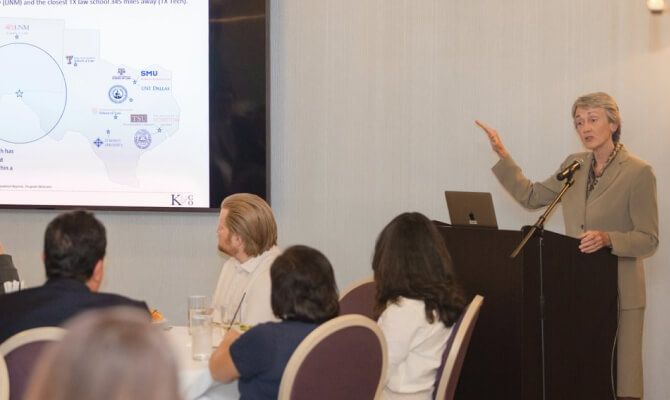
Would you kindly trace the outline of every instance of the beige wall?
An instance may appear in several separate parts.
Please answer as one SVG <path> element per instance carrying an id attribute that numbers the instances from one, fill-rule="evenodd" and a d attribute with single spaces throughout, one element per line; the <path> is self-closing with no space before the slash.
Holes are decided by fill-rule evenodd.
<path id="1" fill-rule="evenodd" d="M 496 161 L 483 135 L 472 124 L 477 117 L 497 127 L 511 152 L 532 178 L 542 179 L 551 174 L 566 154 L 581 149 L 568 115 L 575 96 L 602 89 L 617 97 L 624 117 L 622 141 L 634 152 L 654 165 L 658 180 L 662 238 L 659 250 L 647 263 L 648 303 L 645 331 L 646 399 L 670 399 L 670 324 L 665 307 L 670 304 L 670 276 L 667 233 L 670 174 L 670 160 L 667 155 L 670 139 L 670 15 L 651 16 L 641 0 L 566 0 L 562 1 L 510 0 L 276 0 L 272 2 L 272 200 L 280 227 L 280 245 L 303 243 L 321 248 L 334 264 L 341 287 L 369 273 L 371 250 L 377 233 L 397 212 L 419 210 L 434 219 L 448 220 L 442 193 L 444 189 L 492 191 L 501 228 L 514 229 L 534 221 L 538 215 L 521 209 L 501 188 L 488 169 Z M 222 258 L 215 250 L 216 214 L 125 213 L 98 213 L 109 229 L 108 277 L 104 289 L 146 299 L 176 321 L 183 324 L 186 294 L 212 293 Z M 0 238 L 14 255 L 23 275 L 33 286 L 43 281 L 39 254 L 44 226 L 55 214 L 47 211 L 0 211 Z M 562 232 L 560 215 L 554 215 L 547 227 Z"/>

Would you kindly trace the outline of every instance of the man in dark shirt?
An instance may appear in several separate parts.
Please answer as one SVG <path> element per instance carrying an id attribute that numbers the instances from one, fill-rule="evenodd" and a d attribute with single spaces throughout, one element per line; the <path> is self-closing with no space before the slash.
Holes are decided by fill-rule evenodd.
<path id="1" fill-rule="evenodd" d="M 104 226 L 91 213 L 84 211 L 74 211 L 61 214 L 48 225 L 45 233 L 43 258 L 48 281 L 42 286 L 0 296 L 0 343 L 14 334 L 27 329 L 45 326 L 59 326 L 71 317 L 85 310 L 113 306 L 125 306 L 136 307 L 147 311 L 147 319 L 149 315 L 146 303 L 133 300 L 116 294 L 98 293 L 104 274 L 104 259 L 106 247 L 106 234 Z"/>

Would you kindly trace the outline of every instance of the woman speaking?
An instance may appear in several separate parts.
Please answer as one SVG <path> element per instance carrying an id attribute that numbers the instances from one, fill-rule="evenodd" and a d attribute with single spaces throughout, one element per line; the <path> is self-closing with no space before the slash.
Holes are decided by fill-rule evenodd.
<path id="1" fill-rule="evenodd" d="M 562 199 L 566 235 L 580 239 L 579 250 L 589 254 L 603 248 L 610 248 L 612 253 L 618 257 L 618 279 L 620 306 L 619 325 L 617 340 L 617 396 L 621 399 L 638 399 L 643 397 L 642 337 L 645 302 L 645 282 L 642 258 L 651 255 L 658 246 L 658 218 L 655 175 L 648 164 L 629 153 L 620 141 L 621 121 L 618 106 L 612 97 L 605 93 L 600 92 L 580 96 L 573 104 L 572 113 L 575 129 L 587 151 L 569 155 L 557 171 L 562 171 L 578 159 L 584 166 L 573 173 L 574 184 Z M 532 182 L 525 177 L 502 143 L 496 130 L 479 121 L 475 121 L 487 134 L 493 149 L 501 158 L 493 168 L 493 172 L 504 187 L 519 203 L 528 208 L 538 208 L 549 204 L 562 189 L 563 183 L 555 174 L 541 182 Z"/>

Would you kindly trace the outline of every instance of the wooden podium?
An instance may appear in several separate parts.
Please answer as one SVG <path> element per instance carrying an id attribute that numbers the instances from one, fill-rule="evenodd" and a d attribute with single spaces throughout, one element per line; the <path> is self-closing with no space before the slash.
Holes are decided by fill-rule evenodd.
<path id="1" fill-rule="evenodd" d="M 537 235 L 528 242 L 522 252 L 513 260 L 509 256 L 523 237 L 523 232 L 473 228 L 459 228 L 435 222 L 449 249 L 457 276 L 469 295 L 482 294 L 485 299 L 463 367 L 456 395 L 457 400 L 506 399 L 540 400 L 577 399 L 613 399 L 613 378 L 616 374 L 616 358 L 613 350 L 617 326 L 617 258 L 604 250 L 591 254 L 584 254 L 578 251 L 578 240 L 544 230 L 541 256 Z M 540 282 L 543 282 L 544 307 L 540 298 Z"/>

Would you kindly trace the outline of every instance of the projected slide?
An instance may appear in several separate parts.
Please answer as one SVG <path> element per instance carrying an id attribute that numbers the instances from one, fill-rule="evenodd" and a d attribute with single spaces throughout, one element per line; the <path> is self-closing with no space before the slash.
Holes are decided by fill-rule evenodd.
<path id="1" fill-rule="evenodd" d="M 0 203 L 22 205 L 61 205 L 151 207 L 209 207 L 208 142 L 208 5 L 206 1 L 152 1 L 88 0 L 64 1 L 4 1 L 0 7 L 0 147 Z"/>

